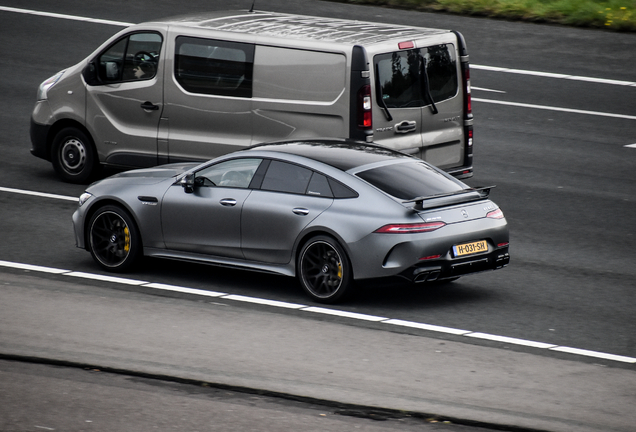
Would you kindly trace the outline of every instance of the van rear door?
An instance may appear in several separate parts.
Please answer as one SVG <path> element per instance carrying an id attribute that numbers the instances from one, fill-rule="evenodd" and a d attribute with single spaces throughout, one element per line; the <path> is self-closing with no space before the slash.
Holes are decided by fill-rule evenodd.
<path id="1" fill-rule="evenodd" d="M 456 44 L 456 36 L 450 32 L 436 37 L 399 43 L 396 51 L 380 53 L 373 56 L 373 117 L 374 141 L 419 157 L 443 169 L 451 169 L 464 164 L 464 95 L 460 88 L 461 72 Z"/>

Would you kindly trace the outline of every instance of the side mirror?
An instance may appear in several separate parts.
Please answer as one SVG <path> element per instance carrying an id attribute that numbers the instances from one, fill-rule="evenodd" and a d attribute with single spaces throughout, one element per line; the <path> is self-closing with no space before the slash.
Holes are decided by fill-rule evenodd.
<path id="1" fill-rule="evenodd" d="M 96 62 L 92 60 L 84 69 L 82 72 L 83 77 L 87 85 L 92 86 L 98 85 L 102 84 L 98 74 Z"/>
<path id="2" fill-rule="evenodd" d="M 195 177 L 194 173 L 190 173 L 186 175 L 179 181 L 181 185 L 184 189 L 185 193 L 193 193 L 194 191 L 195 181 Z"/>

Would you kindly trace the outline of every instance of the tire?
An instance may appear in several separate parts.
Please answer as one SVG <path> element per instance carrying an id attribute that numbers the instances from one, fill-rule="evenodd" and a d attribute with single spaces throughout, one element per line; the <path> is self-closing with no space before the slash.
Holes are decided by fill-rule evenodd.
<path id="1" fill-rule="evenodd" d="M 88 225 L 87 244 L 93 258 L 101 267 L 109 271 L 119 272 L 130 269 L 140 255 L 142 250 L 141 240 L 138 229 L 129 214 L 119 206 L 107 205 L 97 210 L 91 218 Z"/>
<path id="2" fill-rule="evenodd" d="M 300 283 L 305 292 L 315 301 L 323 303 L 335 303 L 347 297 L 352 289 L 353 281 L 351 265 L 345 252 L 335 239 L 327 236 L 316 236 L 309 240 L 303 247 L 298 257 L 297 272 Z"/>
<path id="3" fill-rule="evenodd" d="M 54 138 L 52 146 L 52 163 L 56 172 L 64 181 L 72 183 L 86 183 L 91 179 L 96 169 L 96 153 L 94 145 L 90 137 L 80 130 L 74 127 L 68 127 L 59 131 Z"/>

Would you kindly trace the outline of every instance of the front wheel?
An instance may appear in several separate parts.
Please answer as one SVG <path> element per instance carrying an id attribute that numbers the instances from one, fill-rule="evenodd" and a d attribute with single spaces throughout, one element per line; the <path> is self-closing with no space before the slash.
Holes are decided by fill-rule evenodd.
<path id="1" fill-rule="evenodd" d="M 74 127 L 67 127 L 58 132 L 53 140 L 52 151 L 52 164 L 57 174 L 64 180 L 71 183 L 84 183 L 90 180 L 95 171 L 97 165 L 96 160 L 96 154 L 93 143 L 89 136 L 80 130 Z"/>
<path id="2" fill-rule="evenodd" d="M 109 205 L 97 210 L 90 220 L 88 227 L 88 247 L 95 261 L 103 268 L 110 271 L 123 271 L 129 269 L 140 255 L 142 247 L 139 233 L 133 220 L 125 210 L 117 206 Z"/>
<path id="3" fill-rule="evenodd" d="M 350 293 L 353 282 L 351 265 L 345 252 L 335 239 L 325 236 L 316 236 L 308 241 L 303 247 L 298 258 L 297 272 L 301 286 L 313 300 L 324 303 L 334 303 L 345 298 Z"/>

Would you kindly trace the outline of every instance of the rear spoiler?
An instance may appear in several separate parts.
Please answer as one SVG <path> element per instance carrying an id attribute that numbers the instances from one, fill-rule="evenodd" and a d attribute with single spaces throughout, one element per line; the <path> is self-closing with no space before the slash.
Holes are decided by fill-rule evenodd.
<path id="1" fill-rule="evenodd" d="M 429 200 L 445 197 L 455 196 L 463 194 L 475 192 L 479 192 L 480 194 L 479 198 L 474 199 L 484 199 L 488 197 L 491 189 L 497 187 L 493 185 L 494 186 L 480 187 L 474 188 L 464 189 L 457 191 L 452 192 L 433 195 L 423 197 L 419 197 L 404 201 L 403 200 L 403 204 L 415 203 L 414 210 L 419 211 L 424 209 L 424 205 L 423 202 Z"/>

